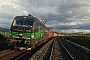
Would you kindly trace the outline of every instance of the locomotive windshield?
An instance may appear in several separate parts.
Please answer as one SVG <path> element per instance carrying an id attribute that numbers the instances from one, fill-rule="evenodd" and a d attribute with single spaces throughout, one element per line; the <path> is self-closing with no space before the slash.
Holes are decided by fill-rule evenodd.
<path id="1" fill-rule="evenodd" d="M 32 26 L 33 24 L 34 19 L 33 21 L 33 19 L 23 18 L 16 18 L 18 19 L 14 19 L 13 24 L 13 26 L 17 26 L 21 25 Z"/>

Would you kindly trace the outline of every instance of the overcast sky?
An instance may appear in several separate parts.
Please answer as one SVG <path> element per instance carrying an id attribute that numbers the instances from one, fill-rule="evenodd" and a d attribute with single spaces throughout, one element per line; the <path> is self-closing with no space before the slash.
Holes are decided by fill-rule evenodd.
<path id="1" fill-rule="evenodd" d="M 0 27 L 6 28 L 10 28 L 11 23 L 14 17 L 18 15 L 26 15 L 30 14 L 34 16 L 39 18 L 40 19 L 46 19 L 47 21 L 46 26 L 50 28 L 54 31 L 60 32 L 71 33 L 75 33 L 79 32 L 90 33 L 90 0 L 7 0 L 3 1 L 5 0 L 0 0 Z"/>

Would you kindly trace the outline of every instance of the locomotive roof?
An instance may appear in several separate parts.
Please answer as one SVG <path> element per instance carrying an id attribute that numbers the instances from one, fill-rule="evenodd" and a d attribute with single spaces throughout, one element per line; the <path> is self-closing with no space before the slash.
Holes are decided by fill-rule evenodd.
<path id="1" fill-rule="evenodd" d="M 16 16 L 16 18 L 20 18 L 24 17 L 29 18 L 34 18 L 32 19 L 37 18 L 31 15 L 29 13 L 28 16 Z"/>
<path id="2" fill-rule="evenodd" d="M 31 16 L 17 16 L 13 19 L 20 18 L 27 18 L 40 21 L 41 22 L 38 18 Z"/>

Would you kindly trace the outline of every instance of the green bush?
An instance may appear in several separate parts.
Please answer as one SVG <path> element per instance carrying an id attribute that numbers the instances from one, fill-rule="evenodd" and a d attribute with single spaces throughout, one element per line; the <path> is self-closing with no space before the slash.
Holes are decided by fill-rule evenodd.
<path id="1" fill-rule="evenodd" d="M 4 50 L 9 48 L 7 41 L 6 43 L 7 38 L 0 34 L 0 51 Z"/>
<path id="2" fill-rule="evenodd" d="M 79 36 L 75 37 L 77 36 L 72 37 L 68 36 L 70 37 L 64 37 L 67 39 L 78 44 L 86 47 L 90 49 L 90 37 L 88 36 Z"/>

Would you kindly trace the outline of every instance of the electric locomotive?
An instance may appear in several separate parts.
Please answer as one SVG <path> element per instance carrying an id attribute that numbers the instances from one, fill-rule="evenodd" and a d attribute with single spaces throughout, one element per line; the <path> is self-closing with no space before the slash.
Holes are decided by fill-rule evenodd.
<path id="1" fill-rule="evenodd" d="M 26 16 L 16 16 L 14 19 L 10 28 L 10 41 L 9 45 L 14 46 L 15 49 L 21 49 L 19 50 L 25 49 L 29 49 L 30 51 L 32 47 L 33 48 L 41 44 L 47 40 L 44 39 L 48 38 L 48 30 L 42 22 L 37 18 L 32 16 L 33 15 L 30 15 Z"/>

